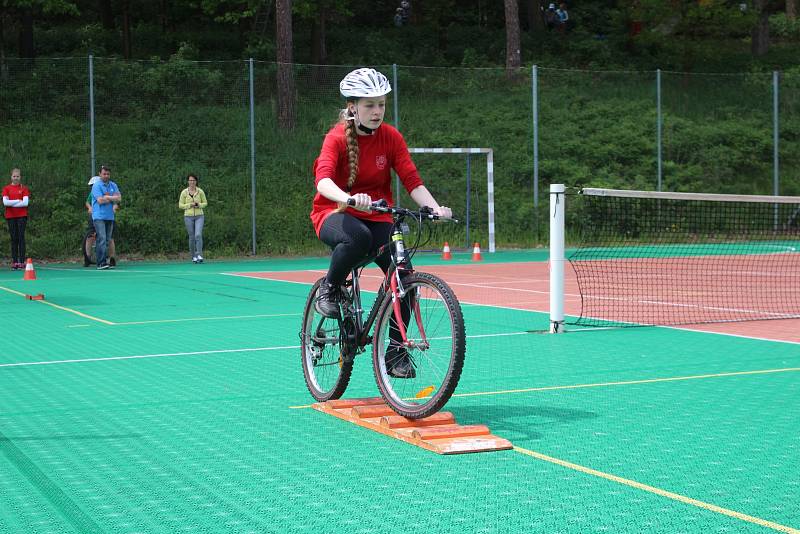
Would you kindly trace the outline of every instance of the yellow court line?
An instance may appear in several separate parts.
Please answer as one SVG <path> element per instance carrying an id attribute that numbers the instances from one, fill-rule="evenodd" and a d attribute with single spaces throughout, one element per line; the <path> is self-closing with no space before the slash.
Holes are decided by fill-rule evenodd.
<path id="1" fill-rule="evenodd" d="M 800 530 L 787 526 L 725 508 L 719 506 L 638 482 L 576 464 L 527 449 L 515 446 L 514 451 L 548 462 L 577 471 L 625 485 L 707 510 L 778 531 L 793 534 L 800 534 Z"/>
<path id="2" fill-rule="evenodd" d="M 249 315 L 231 316 L 209 317 L 175 319 L 153 320 L 141 321 L 119 322 L 114 324 L 119 326 L 124 325 L 136 325 L 153 324 L 166 323 L 189 322 L 201 321 L 218 320 L 257 318 L 277 317 L 296 316 L 303 315 L 300 313 L 285 313 L 283 314 L 263 314 Z"/>
<path id="3" fill-rule="evenodd" d="M 62 306 L 49 302 L 45 300 L 38 300 L 37 302 L 74 314 L 87 319 L 99 322 L 105 324 L 109 325 L 113 325 L 117 323 L 115 323 L 86 314 L 73 309 Z M 24 297 L 27 295 L 21 292 L 17 291 L 1 286 L 0 285 L 0 289 L 4 290 L 11 293 Z"/>
<path id="4" fill-rule="evenodd" d="M 787 368 L 733 372 L 675 377 L 610 382 L 542 387 L 493 391 L 453 394 L 452 397 L 466 397 L 492 395 L 520 393 L 556 390 L 588 388 L 608 386 L 629 385 L 703 379 L 748 375 L 778 373 L 781 372 L 795 372 L 800 371 L 800 368 Z"/>
<path id="5" fill-rule="evenodd" d="M 795 372 L 800 371 L 800 367 L 796 368 L 787 368 L 745 371 L 676 377 L 647 379 L 624 381 L 587 384 L 566 385 L 493 391 L 453 394 L 452 397 L 467 397 L 522 393 L 544 391 L 588 388 L 608 386 L 630 385 L 678 381 L 737 376 L 764 374 L 769 374 L 783 372 Z M 288 409 L 299 409 L 310 408 L 312 405 L 300 405 L 296 406 L 289 406 Z"/>

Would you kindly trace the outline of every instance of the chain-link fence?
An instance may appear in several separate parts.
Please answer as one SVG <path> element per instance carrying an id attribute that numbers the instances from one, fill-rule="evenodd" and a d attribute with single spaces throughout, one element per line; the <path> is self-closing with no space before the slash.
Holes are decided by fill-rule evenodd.
<path id="1" fill-rule="evenodd" d="M 220 254 L 291 254 L 322 250 L 307 219 L 314 190 L 311 165 L 342 104 L 337 84 L 354 66 L 283 65 L 253 61 L 195 62 L 182 60 L 125 62 L 114 58 L 7 60 L 0 68 L 0 170 L 22 167 L 23 181 L 32 189 L 28 246 L 37 257 L 78 256 L 88 179 L 101 164 L 109 165 L 124 197 L 118 217 L 118 248 L 123 255 L 179 254 L 188 248 L 177 200 L 189 171 L 197 174 L 209 200 L 205 235 L 208 248 Z M 497 246 L 534 246 L 546 239 L 546 191 L 550 183 L 661 190 L 800 195 L 800 74 L 764 73 L 717 75 L 668 72 L 617 72 L 527 68 L 511 72 L 501 68 L 434 68 L 376 65 L 393 80 L 386 121 L 399 127 L 411 148 L 492 148 Z M 414 159 L 437 200 L 453 207 L 463 226 L 436 228 L 434 245 L 449 239 L 455 247 L 487 239 L 489 219 L 485 159 L 478 155 L 417 154 Z M 6 250 L 7 235 L 0 233 L 0 250 Z M 397 200 L 407 205 L 411 199 L 402 191 Z"/>

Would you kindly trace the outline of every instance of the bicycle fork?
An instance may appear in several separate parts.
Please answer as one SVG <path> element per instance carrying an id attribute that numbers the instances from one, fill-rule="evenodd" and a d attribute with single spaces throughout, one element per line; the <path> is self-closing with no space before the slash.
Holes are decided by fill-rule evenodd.
<path id="1" fill-rule="evenodd" d="M 390 277 L 390 286 L 394 318 L 401 335 L 403 346 L 410 348 L 418 348 L 422 350 L 428 349 L 430 345 L 426 337 L 425 331 L 421 320 L 421 316 L 419 306 L 419 300 L 415 294 L 410 297 L 412 306 L 411 312 L 414 316 L 421 338 L 419 342 L 413 342 L 408 339 L 406 327 L 402 317 L 401 302 L 402 296 L 406 293 L 401 286 L 398 285 L 399 275 L 399 269 L 395 271 L 395 275 Z"/>

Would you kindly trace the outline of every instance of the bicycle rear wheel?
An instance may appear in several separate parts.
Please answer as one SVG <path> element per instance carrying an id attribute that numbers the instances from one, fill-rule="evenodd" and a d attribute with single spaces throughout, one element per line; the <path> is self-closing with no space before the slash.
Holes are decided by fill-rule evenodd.
<path id="1" fill-rule="evenodd" d="M 95 244 L 96 237 L 94 231 L 86 231 L 82 241 L 82 251 L 84 259 L 84 267 L 91 265 L 96 263 Z"/>
<path id="2" fill-rule="evenodd" d="M 460 378 L 465 355 L 465 327 L 460 305 L 454 293 L 444 281 L 433 275 L 425 273 L 414 273 L 404 280 L 406 295 L 401 301 L 402 315 L 406 324 L 408 346 L 402 346 L 400 336 L 394 321 L 394 310 L 390 294 L 384 299 L 373 336 L 373 363 L 376 381 L 382 396 L 394 411 L 403 416 L 414 419 L 427 417 L 441 409 L 453 394 Z M 395 365 L 407 358 L 410 362 L 412 371 L 404 376 L 397 376 Z"/>
<path id="3" fill-rule="evenodd" d="M 353 365 L 353 355 L 349 354 L 346 334 L 341 331 L 340 320 L 335 318 L 326 318 L 317 312 L 314 304 L 317 299 L 321 279 L 313 285 L 307 300 L 303 316 L 302 329 L 300 333 L 302 365 L 306 384 L 313 398 L 321 402 L 340 398 L 346 389 L 350 379 Z"/>

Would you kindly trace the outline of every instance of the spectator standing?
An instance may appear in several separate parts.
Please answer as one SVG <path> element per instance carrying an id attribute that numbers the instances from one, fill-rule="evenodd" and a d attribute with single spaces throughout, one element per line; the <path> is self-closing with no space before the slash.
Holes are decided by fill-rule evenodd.
<path id="1" fill-rule="evenodd" d="M 92 215 L 92 208 L 93 198 L 91 188 L 94 184 L 101 180 L 100 176 L 93 176 L 88 183 L 90 187 L 84 205 L 87 212 L 87 224 L 86 235 L 92 234 L 96 235 Z M 115 250 L 115 241 L 113 237 L 108 240 L 108 262 L 110 267 L 116 267 Z M 84 253 L 84 267 L 88 267 L 91 263 L 90 256 L 92 251 L 88 248 Z M 113 207 L 114 213 L 118 212 L 119 204 L 114 203 Z M 94 242 L 91 240 L 87 246 L 94 247 Z"/>
<path id="2" fill-rule="evenodd" d="M 92 187 L 92 217 L 96 235 L 96 254 L 98 270 L 104 270 L 111 267 L 108 261 L 108 243 L 113 237 L 115 217 L 114 205 L 121 201 L 121 193 L 116 183 L 110 180 L 110 168 L 104 165 L 100 169 L 100 179 Z"/>
<path id="3" fill-rule="evenodd" d="M 187 183 L 188 187 L 181 192 L 179 200 L 179 208 L 184 210 L 184 220 L 189 240 L 189 246 L 193 263 L 201 263 L 205 260 L 202 255 L 203 247 L 204 208 L 207 208 L 207 200 L 204 191 L 197 187 L 198 180 L 197 176 L 190 173 L 187 177 Z"/>
<path id="4" fill-rule="evenodd" d="M 7 221 L 11 239 L 11 268 L 15 270 L 24 268 L 26 255 L 25 231 L 27 223 L 30 192 L 28 188 L 21 184 L 21 172 L 19 168 L 12 168 L 11 173 L 11 183 L 3 188 L 2 192 L 3 204 L 5 208 L 5 217 Z"/>

